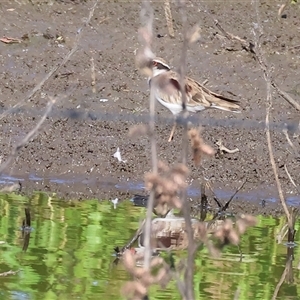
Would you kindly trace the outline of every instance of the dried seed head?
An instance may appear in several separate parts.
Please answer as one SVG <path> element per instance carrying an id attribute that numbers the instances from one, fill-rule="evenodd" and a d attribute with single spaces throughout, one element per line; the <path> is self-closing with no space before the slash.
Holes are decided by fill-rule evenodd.
<path id="1" fill-rule="evenodd" d="M 159 172 L 168 172 L 170 168 L 162 161 L 158 161 L 158 168 Z"/>
<path id="2" fill-rule="evenodd" d="M 123 255 L 123 259 L 124 263 L 125 266 L 130 273 L 134 272 L 134 270 L 136 267 L 136 260 L 133 253 L 129 250 L 126 250 Z"/>
<path id="3" fill-rule="evenodd" d="M 245 232 L 248 227 L 256 225 L 256 218 L 250 215 L 243 215 L 238 221 L 237 219 L 236 226 L 237 229 L 239 233 L 240 234 L 246 233 Z"/>
<path id="4" fill-rule="evenodd" d="M 140 299 L 146 295 L 147 293 L 147 289 L 139 282 L 135 281 L 133 282 L 126 282 L 126 283 L 122 288 L 122 295 L 128 299 Z"/>
<path id="5" fill-rule="evenodd" d="M 176 165 L 172 168 L 172 171 L 173 173 L 177 173 L 183 176 L 187 176 L 189 174 L 189 170 L 187 166 L 184 164 L 180 163 Z"/>
<path id="6" fill-rule="evenodd" d="M 206 144 L 204 142 L 200 135 L 199 130 L 198 130 L 194 128 L 192 129 L 190 129 L 188 134 L 191 141 L 191 145 L 193 153 L 193 161 L 194 159 L 196 165 L 199 165 L 201 161 L 203 153 L 204 154 L 208 155 L 212 155 L 215 153 L 214 152 L 213 148 Z"/>

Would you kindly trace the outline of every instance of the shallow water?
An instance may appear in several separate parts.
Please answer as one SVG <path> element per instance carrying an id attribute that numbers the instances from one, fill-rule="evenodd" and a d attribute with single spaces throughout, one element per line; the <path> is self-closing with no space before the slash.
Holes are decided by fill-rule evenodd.
<path id="1" fill-rule="evenodd" d="M 117 192 L 131 191 L 133 195 L 138 192 L 143 194 L 145 190 L 145 185 L 144 181 L 137 182 L 129 181 L 122 181 L 117 183 L 108 178 L 104 178 L 101 180 L 98 178 L 92 177 L 88 179 L 83 174 L 82 176 L 78 175 L 73 176 L 67 175 L 55 175 L 47 177 L 40 177 L 30 173 L 24 180 L 24 176 L 17 177 L 5 174 L 0 174 L 0 184 L 7 186 L 20 182 L 22 183 L 28 181 L 37 183 L 46 180 L 51 183 L 55 183 L 61 185 L 75 184 L 78 186 L 82 184 L 84 189 L 88 183 L 90 187 L 96 186 L 105 189 L 112 188 Z M 263 200 L 270 203 L 275 203 L 280 201 L 272 189 L 265 187 L 265 190 L 263 188 L 245 192 L 241 190 L 235 198 L 250 201 L 258 201 L 259 203 Z M 215 188 L 214 191 L 219 199 L 223 199 L 227 201 L 237 190 L 228 190 Z M 286 194 L 286 200 L 288 205 L 298 207 L 300 202 L 300 195 L 290 195 Z M 198 198 L 201 194 L 199 187 L 189 186 L 187 192 L 189 197 Z"/>
<path id="2" fill-rule="evenodd" d="M 8 271 L 20 271 L 15 275 L 0 277 L 0 299 L 20 299 L 24 300 L 39 299 L 121 299 L 120 290 L 126 280 L 130 280 L 130 276 L 126 273 L 121 262 L 116 265 L 113 248 L 117 245 L 123 246 L 134 233 L 145 211 L 143 208 L 133 207 L 131 201 L 125 201 L 115 208 L 110 201 L 101 201 L 93 200 L 81 202 L 76 201 L 68 202 L 49 197 L 42 194 L 36 194 L 30 198 L 15 195 L 9 196 L 3 194 L 0 198 L 0 241 L 6 242 L 0 245 L 0 273 Z M 258 225 L 248 230 L 241 243 L 242 259 L 238 247 L 230 246 L 225 249 L 221 258 L 215 260 L 209 256 L 205 248 L 197 254 L 195 278 L 196 299 L 234 299 L 235 292 L 239 292 L 239 299 L 271 299 L 285 266 L 287 249 L 285 245 L 276 243 L 276 234 L 280 227 L 284 223 L 284 219 L 274 219 L 270 217 L 259 217 Z M 297 267 L 299 262 L 299 247 L 296 247 L 293 265 L 293 284 L 283 283 L 276 299 L 300 299 L 299 271 Z M 180 299 L 175 283 L 171 282 L 165 291 L 155 286 L 151 291 L 151 299 Z M 24 207 L 30 207 L 32 219 L 28 250 L 24 251 L 24 238 L 20 229 L 24 215 Z M 299 241 L 300 234 L 298 230 L 295 241 Z M 295 229 L 300 225 L 299 220 Z"/>

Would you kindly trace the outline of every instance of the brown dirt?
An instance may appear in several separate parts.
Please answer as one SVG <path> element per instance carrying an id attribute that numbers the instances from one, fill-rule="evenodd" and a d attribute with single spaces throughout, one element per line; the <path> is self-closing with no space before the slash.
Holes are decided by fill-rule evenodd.
<path id="1" fill-rule="evenodd" d="M 94 1 L 18 1 L 0 3 L 0 35 L 22 39 L 22 43 L 8 44 L 0 43 L 1 107 L 3 111 L 20 102 L 22 106 L 0 120 L 1 132 L 0 146 L 2 161 L 6 160 L 14 144 L 32 129 L 44 111 L 49 96 L 68 94 L 67 98 L 59 102 L 38 136 L 24 147 L 18 157 L 2 176 L 2 184 L 8 184 L 15 180 L 21 180 L 25 194 L 36 190 L 58 193 L 61 197 L 85 199 L 95 197 L 101 199 L 118 197 L 125 199 L 138 192 L 142 192 L 144 174 L 150 170 L 150 158 L 149 139 L 145 137 L 133 140 L 128 138 L 128 130 L 134 124 L 147 121 L 148 97 L 147 82 L 139 73 L 134 64 L 134 54 L 139 46 L 137 32 L 140 25 L 140 3 L 133 1 L 100 1 L 91 21 L 84 29 L 75 54 L 29 100 L 23 101 L 53 67 L 59 65 L 76 42 L 76 35 L 93 5 Z M 242 101 L 243 111 L 240 115 L 218 111 L 205 111 L 196 117 L 204 125 L 203 136 L 208 143 L 216 148 L 215 141 L 221 138 L 227 148 L 239 148 L 239 152 L 203 160 L 203 168 L 195 167 L 189 156 L 191 197 L 196 198 L 199 194 L 199 182 L 204 176 L 210 179 L 220 198 L 228 199 L 230 194 L 247 179 L 244 189 L 234 201 L 233 208 L 246 212 L 267 213 L 278 212 L 279 205 L 274 176 L 271 168 L 263 124 L 266 112 L 266 84 L 260 66 L 250 53 L 242 49 L 240 43 L 227 40 L 215 26 L 213 20 L 217 18 L 224 29 L 239 37 L 254 41 L 253 29 L 257 23 L 255 8 L 250 1 L 227 2 L 209 1 L 203 4 L 211 13 L 212 18 L 199 5 L 199 1 L 188 1 L 188 21 L 191 26 L 200 21 L 202 32 L 201 40 L 192 46 L 188 53 L 188 70 L 190 75 L 201 82 L 208 79 L 208 87 L 216 92 L 231 93 Z M 289 5 L 283 18 L 276 15 L 282 1 L 260 1 L 259 10 L 264 33 L 261 39 L 262 50 L 268 63 L 273 69 L 273 76 L 282 90 L 288 92 L 299 104 L 300 49 L 299 45 L 300 5 Z M 284 122 L 292 124 L 289 136 L 299 150 L 299 112 L 273 90 L 273 105 L 270 119 L 278 126 L 272 132 L 273 147 L 283 189 L 291 204 L 299 205 L 299 195 L 286 174 L 284 164 L 296 183 L 300 184 L 299 161 L 289 145 L 282 131 Z M 177 67 L 181 53 L 182 27 L 180 10 L 172 3 L 175 33 L 175 39 L 169 38 L 162 1 L 153 3 L 155 17 L 154 32 L 154 45 L 156 54 L 167 59 L 172 66 Z M 159 105 L 157 113 L 160 119 L 157 129 L 159 158 L 171 164 L 179 161 L 181 150 L 181 130 L 177 131 L 175 138 L 171 143 L 166 142 L 171 128 L 164 120 L 171 117 L 169 111 Z M 113 156 L 118 146 L 126 163 L 119 163 Z M 92 58 L 95 66 L 96 81 L 94 92 L 92 85 Z M 261 208 L 261 200 L 266 200 L 266 208 Z"/>

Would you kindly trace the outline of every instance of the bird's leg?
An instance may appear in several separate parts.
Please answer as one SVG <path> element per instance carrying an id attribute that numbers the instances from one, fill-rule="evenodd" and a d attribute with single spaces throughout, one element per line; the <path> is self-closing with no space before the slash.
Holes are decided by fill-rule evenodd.
<path id="1" fill-rule="evenodd" d="M 169 139 L 168 138 L 168 142 L 171 142 L 173 140 L 173 136 L 176 128 L 176 118 L 175 118 L 173 127 L 172 128 Z"/>

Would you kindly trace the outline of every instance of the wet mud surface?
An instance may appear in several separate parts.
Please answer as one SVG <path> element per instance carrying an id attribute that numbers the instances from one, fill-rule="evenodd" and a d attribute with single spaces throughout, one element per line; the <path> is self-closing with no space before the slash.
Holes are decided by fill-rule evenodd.
<path id="1" fill-rule="evenodd" d="M 60 197 L 76 199 L 128 199 L 135 193 L 146 193 L 143 189 L 143 176 L 151 170 L 150 144 L 147 136 L 134 139 L 128 137 L 128 132 L 133 124 L 147 123 L 149 108 L 147 80 L 136 69 L 134 58 L 139 45 L 137 33 L 140 23 L 140 2 L 100 1 L 90 22 L 83 27 L 94 1 L 16 1 L 1 4 L 0 37 L 6 36 L 20 39 L 22 43 L 0 44 L 0 110 L 8 114 L 1 116 L 0 124 L 1 130 L 0 146 L 2 163 L 6 160 L 13 148 L 36 124 L 43 114 L 50 96 L 60 98 L 37 136 L 24 147 L 15 161 L 4 172 L 0 179 L 3 186 L 21 180 L 23 192 L 42 191 L 57 193 Z M 266 116 L 267 98 L 266 83 L 260 65 L 249 52 L 245 51 L 239 42 L 226 39 L 215 25 L 217 19 L 225 30 L 244 39 L 255 42 L 258 33 L 256 7 L 249 2 L 189 1 L 187 7 L 188 21 L 191 26 L 199 22 L 202 31 L 200 40 L 188 50 L 188 74 L 201 82 L 208 80 L 207 87 L 214 91 L 239 99 L 243 108 L 241 115 L 221 111 L 207 110 L 194 116 L 195 122 L 203 125 L 202 133 L 205 140 L 217 150 L 216 142 L 221 139 L 228 149 L 239 148 L 238 152 L 204 159 L 201 167 L 195 167 L 190 153 L 188 163 L 191 170 L 189 196 L 193 199 L 199 198 L 200 184 L 204 177 L 210 180 L 218 196 L 225 201 L 247 179 L 244 189 L 239 192 L 231 207 L 234 211 L 270 214 L 276 214 L 281 212 L 274 176 L 270 163 L 264 126 Z M 272 69 L 272 76 L 281 89 L 300 103 L 300 74 L 299 5 L 291 5 L 285 10 L 283 18 L 277 15 L 281 1 L 261 1 L 258 8 L 263 31 L 261 38 L 261 50 L 268 64 Z M 273 102 L 270 119 L 273 125 L 271 133 L 273 149 L 283 190 L 290 204 L 299 206 L 300 197 L 296 187 L 292 184 L 286 169 L 296 184 L 300 184 L 299 151 L 299 111 L 272 89 Z M 175 70 L 178 65 L 182 42 L 182 24 L 180 10 L 172 3 L 172 9 L 175 38 L 169 38 L 163 3 L 154 2 L 154 50 L 157 55 L 166 59 Z M 157 139 L 159 159 L 172 165 L 180 160 L 182 132 L 177 130 L 173 142 L 167 143 L 172 124 L 170 112 L 157 104 Z M 77 43 L 77 50 L 65 64 L 61 65 L 64 58 Z M 38 86 L 51 70 L 62 65 L 43 85 Z M 113 155 L 118 147 L 125 162 L 119 162 Z M 296 151 L 289 144 L 283 132 L 286 128 Z M 10 110 L 14 105 L 18 105 L 18 109 Z M 38 90 L 29 97 L 36 86 Z"/>

